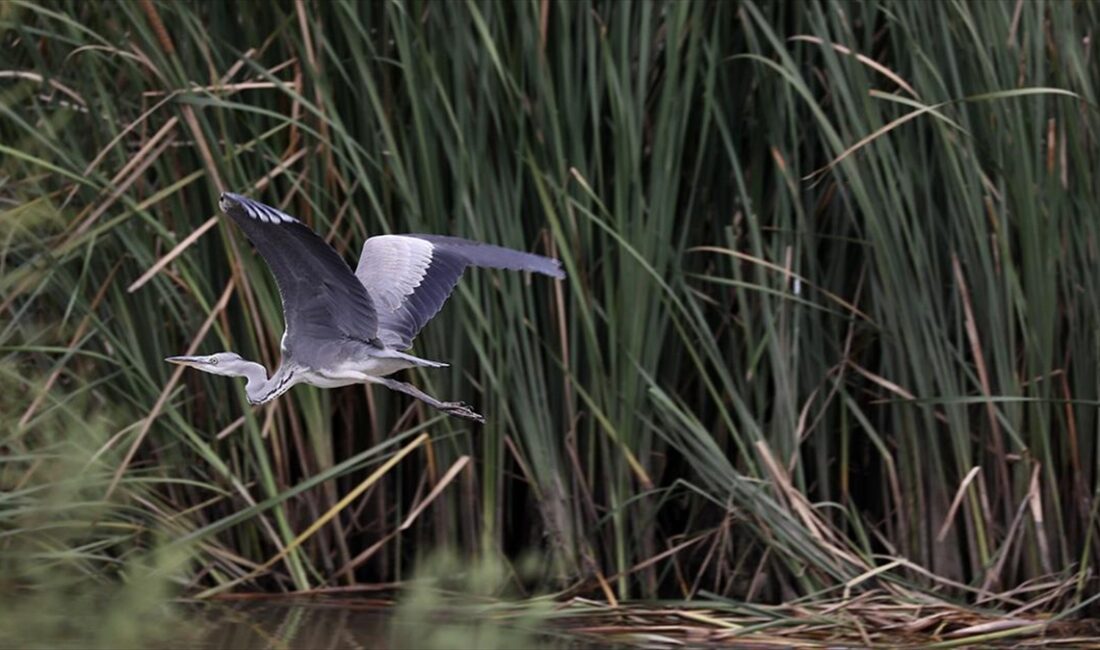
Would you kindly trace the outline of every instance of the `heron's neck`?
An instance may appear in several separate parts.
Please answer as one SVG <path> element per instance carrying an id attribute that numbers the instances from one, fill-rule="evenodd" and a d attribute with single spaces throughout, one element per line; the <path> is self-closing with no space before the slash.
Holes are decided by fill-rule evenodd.
<path id="1" fill-rule="evenodd" d="M 246 392 L 250 399 L 261 392 L 262 387 L 268 383 L 267 371 L 263 365 L 255 362 L 243 360 L 239 362 L 239 372 L 231 372 L 228 374 L 241 376 L 247 378 L 246 388 Z"/>
<path id="2" fill-rule="evenodd" d="M 262 404 L 272 400 L 284 393 L 296 383 L 295 378 L 296 374 L 294 365 L 285 363 L 278 368 L 272 377 L 268 380 L 266 371 L 262 365 L 253 363 L 247 368 L 247 376 L 246 392 L 250 401 L 256 404 Z"/>

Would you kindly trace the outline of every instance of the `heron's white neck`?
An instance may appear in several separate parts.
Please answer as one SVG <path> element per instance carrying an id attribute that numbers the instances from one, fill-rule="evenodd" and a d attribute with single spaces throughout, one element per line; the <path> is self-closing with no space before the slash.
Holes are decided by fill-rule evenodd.
<path id="1" fill-rule="evenodd" d="M 225 368 L 215 374 L 223 374 L 247 378 L 246 389 L 246 394 L 250 403 L 255 404 L 263 404 L 276 398 L 298 382 L 294 364 L 282 364 L 269 380 L 265 366 L 258 363 L 241 359 L 235 362 L 231 368 Z"/>
<path id="2" fill-rule="evenodd" d="M 246 389 L 246 393 L 250 401 L 255 401 L 257 395 L 262 395 L 264 386 L 268 383 L 268 378 L 266 368 L 261 364 L 254 362 L 241 360 L 238 364 L 239 368 L 238 375 L 247 378 Z"/>

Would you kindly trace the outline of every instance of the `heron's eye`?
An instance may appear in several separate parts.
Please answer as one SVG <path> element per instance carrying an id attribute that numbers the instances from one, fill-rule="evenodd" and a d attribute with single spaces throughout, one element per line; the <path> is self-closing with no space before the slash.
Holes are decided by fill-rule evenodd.
<path id="1" fill-rule="evenodd" d="M 218 363 L 218 359 L 215 357 L 211 357 L 210 360 L 211 365 L 217 365 Z"/>

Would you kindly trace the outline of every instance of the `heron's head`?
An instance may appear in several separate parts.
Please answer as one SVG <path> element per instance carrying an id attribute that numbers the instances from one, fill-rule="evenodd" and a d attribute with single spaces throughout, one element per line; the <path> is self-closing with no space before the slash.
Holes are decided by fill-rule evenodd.
<path id="1" fill-rule="evenodd" d="M 212 355 L 192 356 L 175 356 L 166 358 L 165 361 L 198 369 L 208 373 L 226 376 L 247 376 L 245 369 L 254 363 L 245 360 L 235 352 L 221 352 Z"/>

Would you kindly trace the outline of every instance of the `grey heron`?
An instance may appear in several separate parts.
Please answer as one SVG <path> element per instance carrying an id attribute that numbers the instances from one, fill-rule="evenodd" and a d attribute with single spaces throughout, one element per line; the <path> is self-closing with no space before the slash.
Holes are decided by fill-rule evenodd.
<path id="1" fill-rule="evenodd" d="M 218 207 L 238 225 L 264 259 L 279 288 L 285 320 L 280 367 L 269 377 L 264 366 L 228 351 L 209 355 L 168 357 L 166 361 L 189 366 L 212 374 L 247 378 L 246 393 L 250 404 L 262 404 L 273 400 L 299 382 L 327 388 L 360 383 L 379 384 L 407 394 L 449 414 L 483 422 L 483 417 L 461 402 L 443 402 L 406 383 L 388 377 L 399 370 L 414 367 L 440 368 L 448 365 L 406 354 L 418 332 L 438 313 L 468 266 L 535 272 L 560 279 L 564 277 L 559 260 L 454 237 L 420 234 L 374 236 L 367 239 L 354 273 L 335 250 L 301 221 L 275 208 L 237 194 L 222 193 Z"/>

